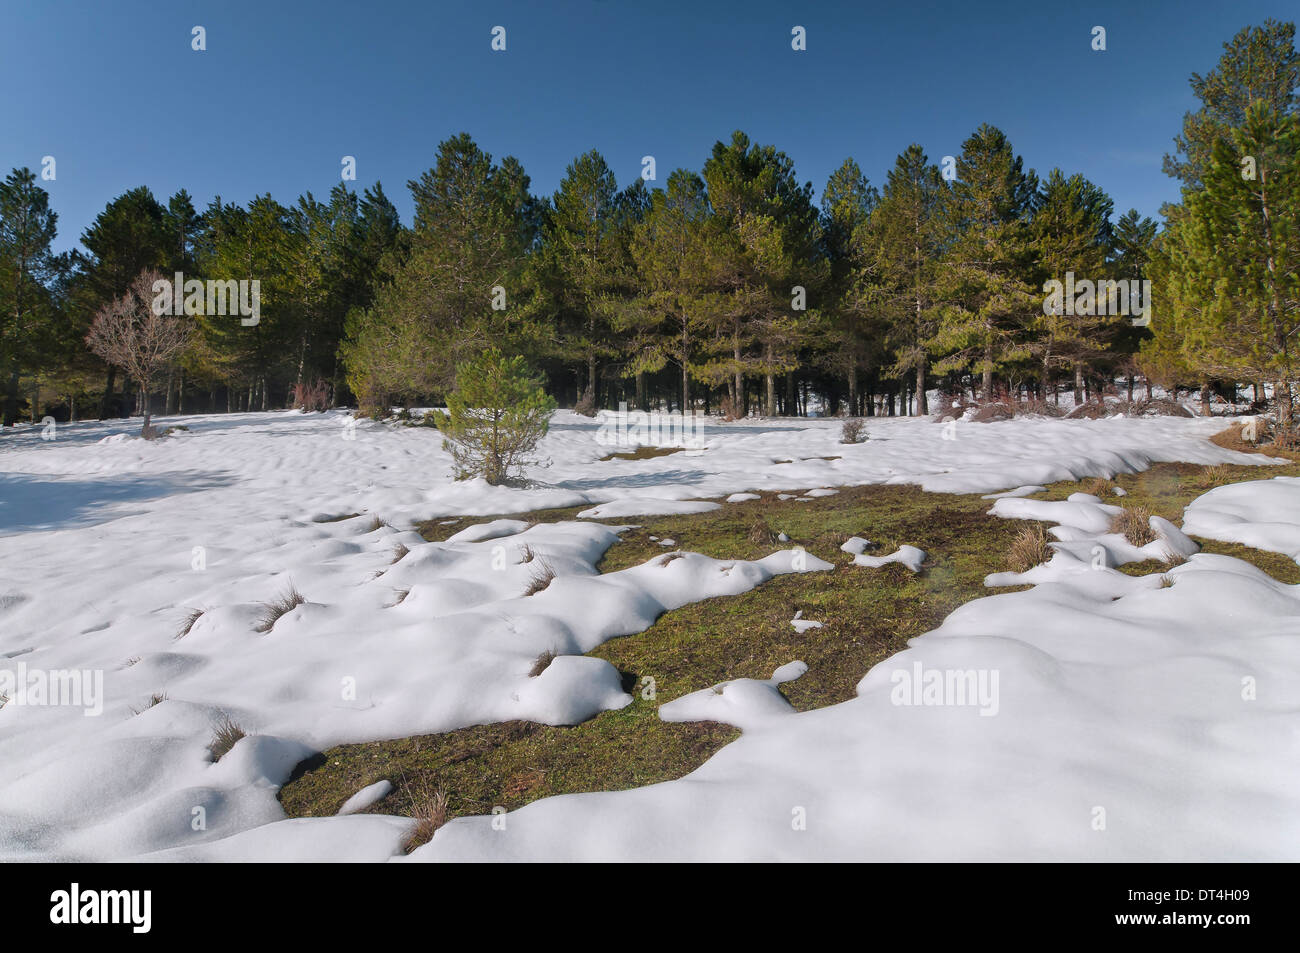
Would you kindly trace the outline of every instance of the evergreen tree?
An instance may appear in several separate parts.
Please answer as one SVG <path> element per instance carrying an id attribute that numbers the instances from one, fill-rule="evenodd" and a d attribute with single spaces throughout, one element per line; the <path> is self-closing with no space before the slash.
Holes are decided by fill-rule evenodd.
<path id="1" fill-rule="evenodd" d="M 939 265 L 948 241 L 948 211 L 949 191 L 937 167 L 929 162 L 921 146 L 913 144 L 900 154 L 888 176 L 880 202 L 865 225 L 858 228 L 854 243 L 862 249 L 855 293 L 864 306 L 879 309 L 888 322 L 887 342 L 894 359 L 890 374 L 914 373 L 918 415 L 927 413 L 926 381 L 929 359 L 928 346 L 938 327 Z"/>
<path id="2" fill-rule="evenodd" d="M 36 184 L 36 175 L 26 168 L 13 170 L 0 184 L 0 362 L 5 387 L 3 425 L 8 426 L 15 422 L 18 411 L 20 376 L 24 368 L 38 364 L 42 352 L 49 344 L 55 307 L 47 285 L 66 264 L 51 248 L 57 232 L 57 214 L 49 208 L 48 194 Z"/>
<path id="3" fill-rule="evenodd" d="M 1224 52 L 1214 69 L 1204 75 L 1193 73 L 1189 83 L 1202 104 L 1198 110 L 1185 115 L 1181 134 L 1175 138 L 1176 153 L 1165 156 L 1164 167 L 1167 174 L 1179 178 L 1186 187 L 1194 188 L 1199 185 L 1214 144 L 1242 125 L 1250 106 L 1258 102 L 1282 118 L 1300 111 L 1300 54 L 1295 47 L 1295 23 L 1277 21 L 1270 18 L 1260 27 L 1248 26 L 1223 45 Z"/>
<path id="4" fill-rule="evenodd" d="M 1027 329 L 1041 310 L 1041 297 L 1027 280 L 1033 253 L 1029 223 L 1037 186 L 1036 174 L 1024 171 L 1022 158 L 1014 154 L 1010 143 L 1000 129 L 984 124 L 965 142 L 957 163 L 957 180 L 953 183 L 949 219 L 955 235 L 943 262 L 941 292 L 944 303 L 938 330 L 927 346 L 946 355 L 934 367 L 940 373 L 968 368 L 982 376 L 982 395 L 987 400 L 993 396 L 993 374 L 1029 356 Z"/>
<path id="5" fill-rule="evenodd" d="M 861 263 L 855 240 L 870 217 L 880 197 L 852 158 L 845 160 L 830 177 L 823 192 L 821 204 L 823 253 L 829 266 L 824 308 L 828 321 L 826 364 L 847 381 L 850 415 L 858 413 L 859 373 L 871 360 L 880 336 L 876 328 L 868 326 L 865 313 L 855 292 L 856 280 Z"/>
<path id="6" fill-rule="evenodd" d="M 1038 252 L 1038 277 L 1041 283 L 1052 279 L 1065 285 L 1068 272 L 1078 281 L 1092 282 L 1096 288 L 1094 314 L 1069 313 L 1063 300 L 1037 316 L 1037 335 L 1031 347 L 1040 360 L 1044 397 L 1051 387 L 1054 368 L 1064 366 L 1074 369 L 1074 400 L 1082 402 L 1084 370 L 1104 353 L 1121 330 L 1122 319 L 1117 317 L 1118 302 L 1108 295 L 1103 305 L 1103 282 L 1108 280 L 1107 263 L 1113 239 L 1109 218 L 1114 202 L 1097 186 L 1078 174 L 1067 177 L 1058 169 L 1053 169 L 1041 187 L 1032 221 L 1033 238 Z"/>
<path id="7" fill-rule="evenodd" d="M 635 308 L 629 309 L 617 327 L 630 341 L 630 366 L 640 382 L 643 374 L 656 372 L 674 363 L 679 372 L 683 413 L 691 408 L 691 381 L 699 348 L 698 338 L 705 332 L 701 305 L 706 285 L 706 272 L 701 263 L 704 253 L 704 230 L 711 211 L 704 182 L 697 174 L 679 168 L 671 173 L 664 189 L 655 191 L 643 220 L 635 228 L 631 247 L 637 270 L 639 292 Z M 644 408 L 644 389 L 638 382 L 637 401 Z"/>

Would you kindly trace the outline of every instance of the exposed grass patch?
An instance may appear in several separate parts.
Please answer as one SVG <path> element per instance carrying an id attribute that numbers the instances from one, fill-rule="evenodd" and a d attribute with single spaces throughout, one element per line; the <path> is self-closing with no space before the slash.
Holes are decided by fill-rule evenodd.
<path id="1" fill-rule="evenodd" d="M 313 522 L 320 523 L 328 523 L 339 522 L 359 517 L 362 514 L 354 512 L 340 515 L 328 516 L 318 518 Z"/>
<path id="2" fill-rule="evenodd" d="M 238 741 L 247 736 L 242 728 L 227 715 L 223 715 L 215 727 L 213 736 L 208 748 L 214 762 L 218 762 L 226 754 L 231 750 Z"/>
<path id="3" fill-rule="evenodd" d="M 612 452 L 600 458 L 601 463 L 612 460 L 639 460 L 655 458 L 681 452 L 687 448 L 675 447 L 642 446 L 633 451 Z"/>
<path id="4" fill-rule="evenodd" d="M 1025 528 L 1024 522 L 987 516 L 990 503 L 974 495 L 925 494 L 916 487 L 894 485 L 842 488 L 838 495 L 809 502 L 778 501 L 773 494 L 708 513 L 643 518 L 606 552 L 597 569 L 606 573 L 669 557 L 651 536 L 676 539 L 684 548 L 727 561 L 760 558 L 788 545 L 775 542 L 774 525 L 837 568 L 831 572 L 780 576 L 744 595 L 706 600 L 665 614 L 646 632 L 606 642 L 589 654 L 614 663 L 634 701 L 622 710 L 605 712 L 580 725 L 552 727 L 517 721 L 418 737 L 336 747 L 298 768 L 279 796 L 289 816 L 328 816 L 361 787 L 386 778 L 398 789 L 372 812 L 395 813 L 394 803 L 416 803 L 419 783 L 448 795 L 447 816 L 488 813 L 497 805 L 512 811 L 538 798 L 567 793 L 639 787 L 687 775 L 740 733 L 727 725 L 662 722 L 658 706 L 693 691 L 707 690 L 737 678 L 768 678 L 776 667 L 797 658 L 809 663 L 809 672 L 781 688 L 797 710 L 817 708 L 854 698 L 856 682 L 874 665 L 907 646 L 907 640 L 938 626 L 958 605 L 993 593 L 982 585 L 985 575 L 1004 569 L 1005 555 Z M 1109 482 L 1128 491 L 1124 502 L 1180 523 L 1182 508 L 1201 493 L 1202 466 L 1160 463 L 1142 474 L 1122 474 Z M 933 565 L 920 576 L 896 564 L 873 570 L 854 567 L 838 546 L 852 535 L 866 535 L 887 552 L 907 542 L 927 550 Z M 1200 539 L 1203 551 L 1238 556 L 1287 584 L 1300 583 L 1300 567 L 1286 556 Z M 1236 481 L 1300 474 L 1300 463 L 1282 467 L 1230 466 L 1225 474 Z M 474 517 L 474 522 L 509 517 L 544 523 L 573 519 L 582 506 L 564 509 Z M 825 622 L 825 627 L 795 634 L 788 622 L 798 610 Z M 1134 576 L 1166 572 L 1171 564 L 1154 559 L 1121 568 Z M 418 527 L 426 540 L 439 541 L 455 529 L 434 518 Z M 1074 481 L 1054 484 L 1035 498 L 1062 500 L 1082 487 Z M 655 697 L 644 697 L 648 679 L 654 679 Z M 768 531 L 750 534 L 760 519 Z"/>
<path id="5" fill-rule="evenodd" d="M 395 601 L 388 606 L 390 608 L 402 603 L 409 594 L 410 589 L 399 589 L 394 591 L 396 596 Z"/>
<path id="6" fill-rule="evenodd" d="M 854 698 L 856 684 L 871 666 L 905 647 L 907 640 L 935 627 L 960 603 L 989 593 L 982 583 L 1023 525 L 987 515 L 989 503 L 976 496 L 925 494 L 914 486 L 844 488 L 840 494 L 810 502 L 762 500 L 730 505 L 711 513 L 648 517 L 609 549 L 597 567 L 606 574 L 656 559 L 661 565 L 679 557 L 648 537 L 674 538 L 691 550 L 726 561 L 761 558 L 789 544 L 775 543 L 773 531 L 752 542 L 749 532 L 758 519 L 779 524 L 813 554 L 838 566 L 831 572 L 780 576 L 742 596 L 710 599 L 665 614 L 646 632 L 610 641 L 589 653 L 615 664 L 633 701 L 627 708 L 602 713 L 581 725 L 552 727 L 521 722 L 475 727 L 431 736 L 335 747 L 298 772 L 280 794 L 290 816 L 329 816 L 360 788 L 385 778 L 400 790 L 422 778 L 449 795 L 449 816 L 488 813 L 497 804 L 512 811 L 535 799 L 562 793 L 633 788 L 683 776 L 740 734 L 730 726 L 706 723 L 667 723 L 658 718 L 658 706 L 679 696 L 743 677 L 768 679 L 777 667 L 798 658 L 810 664 L 810 672 L 781 688 L 797 710 L 808 710 Z M 864 533 L 890 551 L 906 541 L 930 551 L 934 566 L 918 577 L 896 564 L 873 570 L 856 567 L 838 547 L 848 536 Z M 801 608 L 805 616 L 825 620 L 824 628 L 795 633 L 788 622 Z M 544 522 L 572 518 L 578 508 L 512 515 Z M 444 530 L 435 520 L 420 527 L 428 539 Z M 391 814 L 394 794 L 374 811 Z M 652 678 L 655 697 L 643 697 Z"/>
<path id="7" fill-rule="evenodd" d="M 392 557 L 390 561 L 390 565 L 395 564 L 410 553 L 410 549 L 403 544 L 399 542 L 392 548 Z"/>
<path id="8" fill-rule="evenodd" d="M 286 592 L 266 603 L 262 603 L 263 611 L 255 628 L 258 633 L 267 633 L 271 631 L 279 618 L 306 602 L 305 597 L 298 591 L 291 581 Z"/>

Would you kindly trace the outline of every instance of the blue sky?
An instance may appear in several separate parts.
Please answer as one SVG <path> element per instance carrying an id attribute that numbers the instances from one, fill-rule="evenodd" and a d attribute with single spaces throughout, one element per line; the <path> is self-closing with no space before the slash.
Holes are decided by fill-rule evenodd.
<path id="1" fill-rule="evenodd" d="M 701 167 L 714 141 L 738 129 L 786 151 L 817 190 L 847 155 L 878 185 L 903 147 L 919 141 L 933 159 L 960 152 L 961 142 L 983 121 L 1002 127 L 1030 167 L 1082 172 L 1113 195 L 1118 212 L 1132 206 L 1151 216 L 1178 191 L 1160 167 L 1185 111 L 1195 106 L 1187 77 L 1212 68 L 1225 41 L 1244 25 L 1298 17 L 1296 0 L 1101 2 L 771 2 L 585 0 L 513 2 L 297 2 L 226 0 L 163 3 L 0 0 L 0 170 L 57 159 L 57 180 L 44 183 L 60 216 L 59 249 L 71 247 L 108 199 L 145 183 L 162 199 L 184 186 L 202 209 L 214 195 L 240 202 L 267 191 L 286 204 L 308 189 L 323 196 L 338 180 L 344 154 L 357 157 L 357 187 L 381 181 L 409 224 L 412 206 L 405 183 L 433 164 L 439 140 L 466 130 L 493 156 L 517 155 L 540 195 L 552 193 L 571 158 L 594 146 L 606 156 L 623 186 L 640 173 L 642 155 L 655 155 L 660 185 L 674 166 Z M 807 28 L 807 52 L 791 50 L 791 27 Z M 192 26 L 207 28 L 207 51 L 191 51 Z M 1091 28 L 1107 28 L 1107 51 L 1091 51 Z M 506 27 L 507 51 L 492 52 L 490 30 Z"/>

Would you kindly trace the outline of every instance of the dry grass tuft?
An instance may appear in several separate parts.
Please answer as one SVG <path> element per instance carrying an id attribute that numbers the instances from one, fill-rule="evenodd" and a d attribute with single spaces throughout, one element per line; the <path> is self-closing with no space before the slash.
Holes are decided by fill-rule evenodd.
<path id="1" fill-rule="evenodd" d="M 535 557 L 535 553 L 529 544 L 525 543 L 519 549 L 520 558 L 517 564 L 525 564 L 533 561 Z"/>
<path id="2" fill-rule="evenodd" d="M 1181 553 L 1168 548 L 1162 558 L 1163 562 L 1170 567 L 1182 565 L 1188 562 L 1188 557 Z"/>
<path id="3" fill-rule="evenodd" d="M 1006 563 L 1010 571 L 1018 573 L 1027 572 L 1036 566 L 1049 561 L 1054 554 L 1050 538 L 1042 524 L 1035 524 L 1024 529 L 1013 541 L 1006 554 Z"/>
<path id="4" fill-rule="evenodd" d="M 1162 575 L 1159 588 L 1165 589 L 1173 587 L 1174 583 L 1174 579 L 1167 575 Z"/>
<path id="5" fill-rule="evenodd" d="M 394 590 L 396 597 L 395 601 L 389 605 L 390 608 L 402 603 L 409 594 L 410 590 L 408 589 L 397 589 L 399 590 Z"/>
<path id="6" fill-rule="evenodd" d="M 529 584 L 524 594 L 525 597 L 533 595 L 546 589 L 555 577 L 555 571 L 545 558 L 539 558 L 537 567 L 533 570 Z"/>
<path id="7" fill-rule="evenodd" d="M 134 715 L 138 715 L 142 712 L 159 704 L 167 700 L 168 696 L 164 693 L 155 693 L 151 695 L 149 699 L 143 707 L 139 709 L 131 708 Z"/>
<path id="8" fill-rule="evenodd" d="M 1080 492 L 1086 493 L 1103 499 L 1111 494 L 1113 487 L 1112 481 L 1102 477 L 1093 477 L 1081 483 Z"/>
<path id="9" fill-rule="evenodd" d="M 1151 511 L 1146 507 L 1136 505 L 1123 508 L 1113 519 L 1109 529 L 1111 533 L 1121 534 L 1130 544 L 1140 547 L 1155 541 L 1160 537 L 1150 528 Z"/>
<path id="10" fill-rule="evenodd" d="M 246 736 L 242 728 L 227 715 L 223 715 L 221 720 L 216 725 L 213 736 L 208 748 L 213 757 L 214 762 L 218 761 L 233 748 L 238 741 Z"/>
<path id="11" fill-rule="evenodd" d="M 1199 488 L 1210 489 L 1232 482 L 1232 477 L 1228 468 L 1223 465 L 1213 465 L 1203 469 L 1196 483 Z"/>
<path id="12" fill-rule="evenodd" d="M 258 623 L 255 627 L 255 631 L 262 633 L 270 632 L 278 619 L 306 601 L 304 596 L 296 589 L 291 581 L 288 589 L 283 595 L 263 604 L 263 613 Z"/>
<path id="13" fill-rule="evenodd" d="M 756 545 L 771 545 L 778 542 L 778 534 L 774 531 L 763 517 L 759 517 L 751 526 L 748 535 L 749 541 Z"/>
<path id="14" fill-rule="evenodd" d="M 680 552 L 673 552 L 665 555 L 659 563 L 660 567 L 665 567 L 673 561 L 684 557 L 684 554 Z"/>
<path id="15" fill-rule="evenodd" d="M 548 668 L 551 663 L 557 656 L 552 652 L 548 650 L 543 652 L 535 659 L 534 663 L 529 672 L 529 677 L 537 677 Z"/>
<path id="16" fill-rule="evenodd" d="M 201 608 L 190 608 L 182 618 L 178 631 L 174 638 L 178 640 L 188 635 L 199 618 L 203 615 L 206 610 Z"/>
<path id="17" fill-rule="evenodd" d="M 394 547 L 392 551 L 392 558 L 390 564 L 396 564 L 410 552 L 408 547 L 399 542 Z"/>
<path id="18" fill-rule="evenodd" d="M 407 838 L 403 846 L 407 854 L 430 841 L 438 829 L 448 821 L 449 798 L 445 792 L 425 783 L 411 791 L 411 816 L 416 822 L 416 826 Z"/>

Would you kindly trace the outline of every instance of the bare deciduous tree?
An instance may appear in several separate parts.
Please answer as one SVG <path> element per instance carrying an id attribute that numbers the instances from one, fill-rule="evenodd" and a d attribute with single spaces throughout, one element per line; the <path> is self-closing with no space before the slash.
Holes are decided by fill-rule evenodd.
<path id="1" fill-rule="evenodd" d="M 156 313 L 152 305 L 155 298 L 154 283 L 165 279 L 155 270 L 144 270 L 133 280 L 124 294 L 97 311 L 86 339 L 87 346 L 103 360 L 124 370 L 141 387 L 144 416 L 141 435 L 150 438 L 150 400 L 154 387 L 164 372 L 170 370 L 188 343 L 193 324 L 187 317 Z"/>

